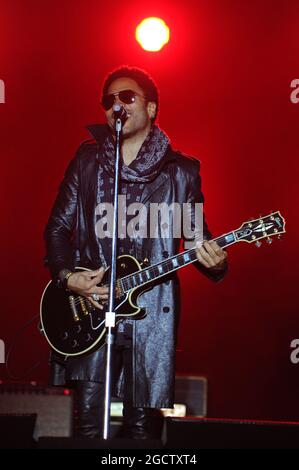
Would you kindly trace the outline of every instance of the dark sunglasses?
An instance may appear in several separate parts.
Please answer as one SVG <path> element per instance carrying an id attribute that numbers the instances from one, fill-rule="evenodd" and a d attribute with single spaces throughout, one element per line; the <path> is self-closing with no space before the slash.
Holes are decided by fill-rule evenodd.
<path id="1" fill-rule="evenodd" d="M 136 92 L 129 89 L 125 90 L 123 90 L 119 92 L 114 93 L 105 95 L 102 98 L 101 104 L 106 111 L 110 109 L 113 105 L 115 101 L 115 97 L 118 96 L 120 100 L 121 101 L 125 104 L 131 104 L 135 102 L 136 98 L 136 96 L 140 96 L 144 98 L 146 98 L 144 96 Z"/>

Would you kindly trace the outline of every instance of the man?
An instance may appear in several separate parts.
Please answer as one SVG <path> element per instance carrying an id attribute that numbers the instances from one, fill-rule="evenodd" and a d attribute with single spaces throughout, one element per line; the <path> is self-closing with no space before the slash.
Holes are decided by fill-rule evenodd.
<path id="1" fill-rule="evenodd" d="M 101 309 L 108 297 L 108 288 L 99 286 L 106 266 L 110 265 L 111 237 L 107 230 L 104 235 L 99 236 L 99 204 L 113 202 L 114 151 L 114 116 L 112 107 L 115 102 L 126 108 L 127 116 L 123 129 L 121 152 L 122 159 L 120 183 L 120 193 L 126 197 L 127 202 L 142 202 L 148 209 L 152 203 L 177 203 L 181 206 L 187 202 L 191 204 L 191 223 L 195 223 L 195 203 L 203 202 L 199 173 L 199 162 L 172 149 L 167 136 L 154 123 L 157 116 L 159 102 L 157 86 L 144 71 L 135 68 L 121 67 L 106 78 L 103 88 L 102 105 L 106 114 L 107 124 L 88 126 L 94 140 L 82 143 L 67 170 L 49 219 L 45 232 L 47 251 L 47 261 L 53 277 L 58 285 L 86 297 L 96 307 Z M 149 290 L 140 296 L 139 306 L 146 308 L 147 316 L 140 320 L 124 320 L 117 327 L 114 368 L 116 394 L 123 399 L 126 436 L 133 438 L 155 437 L 159 431 L 158 420 L 153 419 L 158 409 L 173 407 L 175 342 L 179 316 L 179 285 L 176 273 L 160 280 Z M 86 355 L 66 358 L 53 354 L 51 364 L 51 380 L 54 385 L 74 384 L 77 395 L 77 416 L 76 429 L 77 435 L 93 437 L 101 435 L 104 389 L 105 347 Z M 168 237 L 162 236 L 160 226 L 157 237 L 128 236 L 126 232 L 118 240 L 119 254 L 128 253 L 140 260 L 147 258 L 150 265 L 179 253 L 180 238 L 172 236 L 171 228 Z M 222 279 L 227 269 L 226 253 L 214 242 L 207 241 L 211 236 L 204 219 L 203 228 L 203 237 L 206 241 L 197 248 L 196 268 L 215 281 Z M 75 266 L 84 266 L 92 271 L 74 272 Z"/>

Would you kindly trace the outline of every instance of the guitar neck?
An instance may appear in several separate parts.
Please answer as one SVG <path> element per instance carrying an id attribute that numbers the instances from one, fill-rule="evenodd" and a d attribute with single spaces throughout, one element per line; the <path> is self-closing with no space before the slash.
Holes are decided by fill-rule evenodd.
<path id="1" fill-rule="evenodd" d="M 183 267 L 196 261 L 197 261 L 196 248 L 192 248 L 160 262 L 159 262 L 120 279 L 122 285 L 123 291 L 127 292 L 134 288 L 141 286 L 178 270 Z M 237 235 L 237 231 L 233 231 L 214 239 L 222 249 L 239 241 Z"/>
<path id="2" fill-rule="evenodd" d="M 266 238 L 268 243 L 272 242 L 272 236 L 277 236 L 280 238 L 281 234 L 285 233 L 285 220 L 281 215 L 279 210 L 263 217 L 261 216 L 257 219 L 245 222 L 236 230 L 227 233 L 217 238 L 213 239 L 222 249 L 235 243 L 242 241 L 249 243 L 256 243 L 259 247 L 261 239 Z M 197 261 L 196 250 L 196 246 L 190 249 L 166 259 L 153 265 L 131 274 L 120 279 L 123 291 L 127 292 L 134 288 L 141 286 L 171 273 L 187 265 Z"/>

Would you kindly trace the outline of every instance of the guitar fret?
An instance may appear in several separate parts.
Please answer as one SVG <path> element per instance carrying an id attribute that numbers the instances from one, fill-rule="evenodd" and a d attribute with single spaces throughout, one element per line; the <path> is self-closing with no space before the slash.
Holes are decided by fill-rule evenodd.
<path id="1" fill-rule="evenodd" d="M 121 278 L 117 281 L 120 288 L 121 292 L 124 292 L 125 288 L 124 290 L 124 284 L 122 279 Z"/>
<path id="2" fill-rule="evenodd" d="M 173 263 L 173 260 L 168 260 L 167 263 L 168 271 L 172 271 L 175 267 Z"/>
<path id="3" fill-rule="evenodd" d="M 183 256 L 180 254 L 177 259 L 178 261 L 179 266 L 183 266 L 185 264 Z"/>
<path id="4" fill-rule="evenodd" d="M 169 272 L 172 268 L 172 267 L 168 260 L 164 262 L 162 267 L 163 271 L 165 274 Z"/>
<path id="5" fill-rule="evenodd" d="M 123 290 L 125 293 L 128 289 L 128 282 L 126 278 L 122 278 L 121 280 L 122 282 Z"/>
<path id="6" fill-rule="evenodd" d="M 134 287 L 138 287 L 139 283 L 138 282 L 138 274 L 139 273 L 135 274 L 132 276 Z"/>
<path id="7" fill-rule="evenodd" d="M 147 280 L 150 280 L 151 278 L 151 276 L 148 268 L 146 271 Z"/>
<path id="8" fill-rule="evenodd" d="M 234 232 L 230 232 L 226 234 L 215 239 L 215 240 L 217 243 L 221 248 L 231 244 L 235 242 L 236 240 Z"/>
<path id="9" fill-rule="evenodd" d="M 160 270 L 158 266 L 155 266 L 154 269 L 154 273 L 156 277 L 159 277 L 161 274 Z"/>

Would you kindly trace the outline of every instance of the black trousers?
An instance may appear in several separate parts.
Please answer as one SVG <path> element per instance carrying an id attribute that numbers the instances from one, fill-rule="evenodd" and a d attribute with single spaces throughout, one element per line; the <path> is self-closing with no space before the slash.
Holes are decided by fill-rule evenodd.
<path id="1" fill-rule="evenodd" d="M 124 437 L 135 439 L 160 439 L 163 425 L 163 418 L 160 410 L 145 408 L 132 407 L 133 399 L 133 384 L 132 361 L 132 348 L 126 346 L 118 349 L 117 354 L 121 355 L 124 368 L 124 397 L 123 401 L 124 405 L 123 411 L 124 425 Z M 102 436 L 104 409 L 104 400 L 105 384 L 104 377 L 102 382 L 78 381 L 73 381 L 73 387 L 75 390 L 75 436 L 93 438 Z"/>

